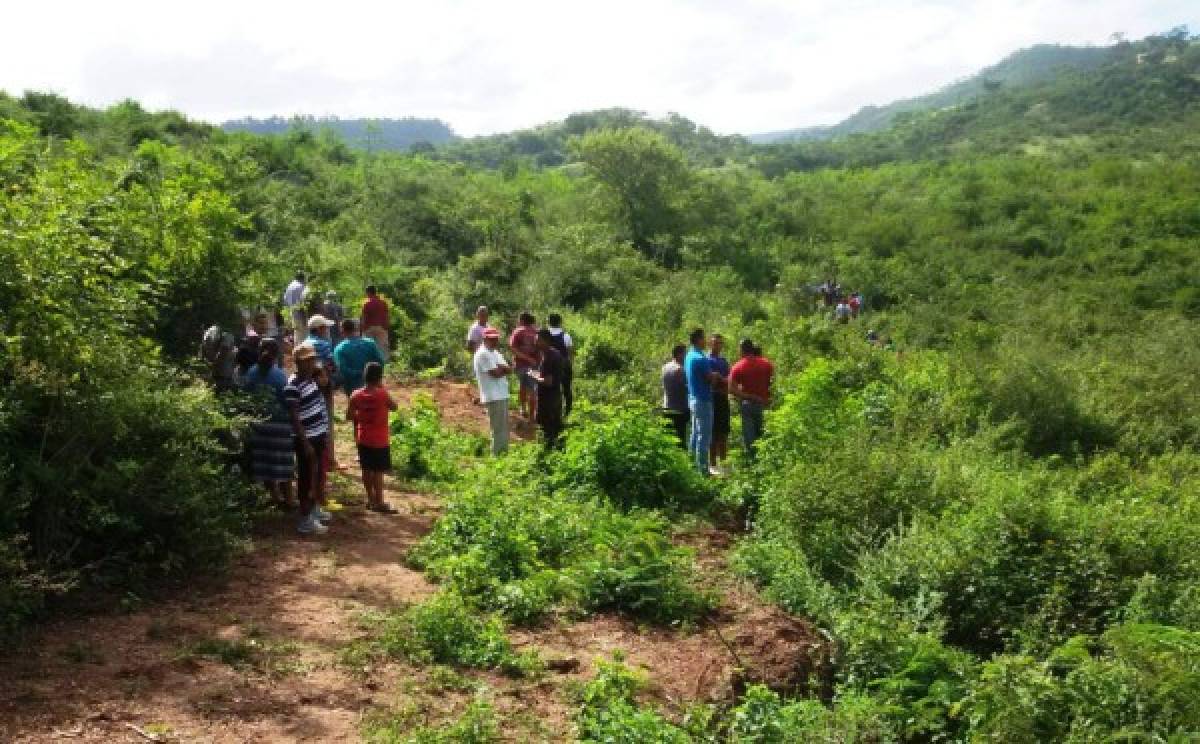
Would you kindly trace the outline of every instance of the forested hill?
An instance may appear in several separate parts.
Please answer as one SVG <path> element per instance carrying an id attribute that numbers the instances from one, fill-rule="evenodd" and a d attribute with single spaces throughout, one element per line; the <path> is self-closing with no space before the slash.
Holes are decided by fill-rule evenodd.
<path id="1" fill-rule="evenodd" d="M 620 108 L 573 113 L 560 122 L 554 122 L 528 129 L 458 141 L 439 149 L 438 157 L 488 168 L 497 168 L 511 162 L 526 161 L 538 167 L 557 166 L 573 159 L 570 143 L 572 139 L 596 130 L 642 128 L 661 135 L 685 154 L 694 165 L 719 165 L 750 153 L 749 141 L 739 135 L 723 136 L 676 113 L 672 113 L 661 119 L 650 118 L 643 112 Z"/>
<path id="2" fill-rule="evenodd" d="M 849 135 L 831 140 L 757 146 L 756 164 L 768 175 L 825 167 L 866 166 L 889 162 L 947 158 L 967 154 L 1043 154 L 1073 149 L 1087 154 L 1106 149 L 1122 149 L 1130 138 L 1138 139 L 1138 147 L 1166 154 L 1178 149 L 1180 131 L 1196 125 L 1200 115 L 1200 42 L 1183 30 L 1113 47 L 1102 64 L 1092 69 L 1061 69 L 1056 75 L 1026 86 L 998 87 L 962 104 L 938 110 L 898 114 L 889 128 L 876 132 Z"/>
<path id="3" fill-rule="evenodd" d="M 298 116 L 287 118 L 278 116 L 262 119 L 249 117 L 225 122 L 220 127 L 229 132 L 250 132 L 258 134 L 283 134 L 296 129 L 312 131 L 332 130 L 350 146 L 363 149 L 400 151 L 443 144 L 456 140 L 457 136 L 449 125 L 439 119 L 431 119 L 407 117 L 397 119 L 387 118 L 353 118 Z"/>
<path id="4" fill-rule="evenodd" d="M 871 132 L 885 129 L 902 113 L 935 110 L 959 104 L 1001 87 L 1012 88 L 1035 84 L 1057 76 L 1065 70 L 1087 70 L 1096 68 L 1109 59 L 1114 51 L 1114 47 L 1077 47 L 1048 44 L 1041 44 L 1015 52 L 997 63 L 969 77 L 946 86 L 932 93 L 912 98 L 898 100 L 884 105 L 868 105 L 844 120 L 832 126 L 816 126 L 750 135 L 749 140 L 760 145 L 812 139 L 827 139 L 848 134 Z"/>

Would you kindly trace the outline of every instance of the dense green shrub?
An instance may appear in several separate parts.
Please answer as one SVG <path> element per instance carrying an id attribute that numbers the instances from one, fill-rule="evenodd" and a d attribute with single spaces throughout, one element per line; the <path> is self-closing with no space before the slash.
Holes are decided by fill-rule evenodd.
<path id="1" fill-rule="evenodd" d="M 663 744 L 688 744 L 692 740 L 683 729 L 665 720 L 661 715 L 638 704 L 635 696 L 645 687 L 645 679 L 623 664 L 619 657 L 611 661 L 600 661 L 595 677 L 584 686 L 580 693 L 579 708 L 576 717 L 580 741 L 592 743 L 637 744 L 644 742 L 655 742 Z"/>
<path id="2" fill-rule="evenodd" d="M 414 396 L 409 406 L 392 415 L 390 424 L 392 456 L 396 474 L 409 480 L 422 480 L 434 483 L 452 481 L 461 474 L 464 458 L 482 453 L 484 445 L 480 437 L 448 430 L 441 425 L 441 415 L 431 396 L 424 392 Z"/>

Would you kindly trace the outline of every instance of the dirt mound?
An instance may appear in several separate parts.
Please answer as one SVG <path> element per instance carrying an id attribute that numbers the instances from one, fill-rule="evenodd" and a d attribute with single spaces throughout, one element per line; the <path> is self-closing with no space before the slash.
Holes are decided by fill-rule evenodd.
<path id="1" fill-rule="evenodd" d="M 726 636 L 728 642 L 740 660 L 742 668 L 730 683 L 737 698 L 746 685 L 758 683 L 785 694 L 819 694 L 823 696 L 830 690 L 832 670 L 828 644 L 815 626 L 790 616 L 776 607 L 763 605 L 755 608 L 736 622 L 732 636 Z"/>

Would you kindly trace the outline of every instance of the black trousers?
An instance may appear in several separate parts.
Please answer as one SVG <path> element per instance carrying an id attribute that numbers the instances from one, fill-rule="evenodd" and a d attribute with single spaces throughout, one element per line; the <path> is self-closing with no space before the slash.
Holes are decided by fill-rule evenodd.
<path id="1" fill-rule="evenodd" d="M 563 403 L 563 417 L 566 418 L 570 413 L 572 409 L 574 396 L 573 395 L 573 373 L 569 371 L 563 378 L 561 386 Z"/>
<path id="2" fill-rule="evenodd" d="M 690 412 L 686 411 L 677 411 L 669 409 L 663 409 L 663 415 L 668 421 L 679 442 L 681 448 L 687 451 L 688 447 L 688 424 L 690 420 Z"/>
<path id="3" fill-rule="evenodd" d="M 552 393 L 547 393 L 540 389 L 537 412 L 537 421 L 543 431 L 545 445 L 547 449 L 557 449 L 561 443 L 561 434 L 564 427 L 563 422 L 563 396 Z"/>

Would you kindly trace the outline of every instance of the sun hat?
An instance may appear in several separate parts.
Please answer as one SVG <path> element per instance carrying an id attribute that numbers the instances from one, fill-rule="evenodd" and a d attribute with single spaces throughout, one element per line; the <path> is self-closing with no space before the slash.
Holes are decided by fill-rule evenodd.
<path id="1" fill-rule="evenodd" d="M 334 321 L 328 319 L 322 315 L 318 314 L 315 314 L 309 318 L 307 324 L 308 329 L 313 330 L 324 327 L 330 327 L 335 325 Z"/>
<path id="2" fill-rule="evenodd" d="M 300 345 L 294 349 L 293 354 L 294 360 L 298 362 L 307 359 L 315 358 L 317 355 L 315 348 L 309 345 Z"/>

